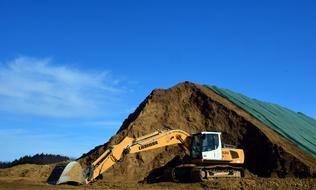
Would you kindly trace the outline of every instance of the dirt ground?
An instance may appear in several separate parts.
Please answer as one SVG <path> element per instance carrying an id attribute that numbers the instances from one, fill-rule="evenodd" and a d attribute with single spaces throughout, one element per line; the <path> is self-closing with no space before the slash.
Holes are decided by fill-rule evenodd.
<path id="1" fill-rule="evenodd" d="M 107 182 L 103 180 L 98 181 L 92 184 L 80 186 L 60 185 L 56 186 L 47 184 L 45 180 L 43 181 L 35 181 L 30 178 L 24 177 L 0 177 L 0 190 L 26 190 L 30 189 L 35 190 L 64 190 L 68 189 L 85 190 L 107 189 L 112 190 L 119 190 L 128 189 L 135 190 L 142 189 L 157 190 L 161 189 L 166 190 L 182 190 L 186 189 L 190 190 L 219 189 L 227 190 L 260 189 L 274 190 L 275 189 L 296 189 L 300 190 L 305 189 L 312 190 L 316 189 L 316 179 L 309 179 L 287 178 L 282 179 L 278 178 L 252 178 L 230 179 L 216 179 L 212 181 L 208 182 L 198 183 L 181 183 L 167 182 L 151 184 L 145 184 L 129 182 L 113 183 Z"/>
<path id="2" fill-rule="evenodd" d="M 119 178 L 124 179 L 124 176 L 113 178 L 106 178 L 87 185 L 78 186 L 64 185 L 51 185 L 46 182 L 55 166 L 54 164 L 48 165 L 44 165 L 24 164 L 4 169 L 0 169 L 0 190 L 61 190 L 73 189 L 80 190 L 93 190 L 100 189 L 119 190 L 128 189 L 135 190 L 139 189 L 158 190 L 162 189 L 165 190 L 188 190 L 211 189 L 236 190 L 266 189 L 270 190 L 277 189 L 288 189 L 286 190 L 296 189 L 300 190 L 303 189 L 312 190 L 316 189 L 316 178 L 305 178 L 303 179 L 291 177 L 283 178 L 268 178 L 258 177 L 249 173 L 243 178 L 228 178 L 215 179 L 209 182 L 193 183 L 160 182 L 151 184 L 144 182 L 143 183 L 125 180 L 117 181 L 114 180 Z"/>

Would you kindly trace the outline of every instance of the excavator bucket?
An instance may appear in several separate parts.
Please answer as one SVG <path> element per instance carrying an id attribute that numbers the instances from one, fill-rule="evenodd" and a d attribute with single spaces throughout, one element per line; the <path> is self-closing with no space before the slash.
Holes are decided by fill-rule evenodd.
<path id="1" fill-rule="evenodd" d="M 83 170 L 81 166 L 78 162 L 74 161 L 68 163 L 62 172 L 56 184 L 66 184 L 64 183 L 71 184 L 77 184 L 75 185 L 85 184 L 85 179 L 83 175 Z"/>

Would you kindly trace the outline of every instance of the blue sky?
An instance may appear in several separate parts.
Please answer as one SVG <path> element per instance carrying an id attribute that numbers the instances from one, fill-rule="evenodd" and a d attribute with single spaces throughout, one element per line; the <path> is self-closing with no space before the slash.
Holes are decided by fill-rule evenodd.
<path id="1" fill-rule="evenodd" d="M 12 160 L 26 154 L 45 153 L 56 153 L 76 157 L 98 145 L 107 141 L 117 130 L 122 122 L 154 88 L 167 88 L 183 81 L 190 81 L 202 84 L 211 84 L 230 89 L 261 100 L 276 103 L 316 118 L 316 76 L 316 5 L 315 1 L 152 1 L 29 1 L 1 0 L 0 5 L 0 148 L 0 160 Z"/>

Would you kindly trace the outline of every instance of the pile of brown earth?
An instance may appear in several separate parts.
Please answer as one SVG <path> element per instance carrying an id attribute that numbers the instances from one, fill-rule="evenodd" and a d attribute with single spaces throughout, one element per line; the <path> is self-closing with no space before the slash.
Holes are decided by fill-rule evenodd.
<path id="1" fill-rule="evenodd" d="M 0 178 L 26 178 L 31 180 L 35 182 L 35 181 L 42 182 L 46 182 L 54 167 L 54 165 L 42 165 L 28 164 L 24 164 L 22 165 L 18 165 L 10 168 L 0 169 Z"/>
<path id="2" fill-rule="evenodd" d="M 108 143 L 95 148 L 80 158 L 80 162 L 84 166 L 94 160 L 110 146 L 116 144 L 122 140 L 125 136 L 136 137 L 142 136 L 158 129 L 181 129 L 190 133 L 194 133 L 204 131 L 218 131 L 222 132 L 223 141 L 228 144 L 232 144 L 244 149 L 246 158 L 245 162 L 246 174 L 250 176 L 254 175 L 264 177 L 276 176 L 280 177 L 289 176 L 302 177 L 315 176 L 316 166 L 316 159 L 285 139 L 233 104 L 220 96 L 207 87 L 193 83 L 185 82 L 166 90 L 155 89 L 123 123 L 117 134 L 110 139 Z M 103 174 L 103 179 L 114 181 L 142 181 L 155 179 L 163 167 L 178 164 L 181 159 L 184 155 L 184 151 L 177 145 L 140 153 L 127 155 L 123 160 L 115 165 L 108 171 Z"/>

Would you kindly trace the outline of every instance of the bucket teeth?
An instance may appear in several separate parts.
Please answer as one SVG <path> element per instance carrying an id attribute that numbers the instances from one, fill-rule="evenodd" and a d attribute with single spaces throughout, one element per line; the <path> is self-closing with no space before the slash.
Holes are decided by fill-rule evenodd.
<path id="1" fill-rule="evenodd" d="M 73 162 L 68 163 L 66 167 L 65 167 L 56 184 L 66 184 L 64 183 L 72 184 L 76 184 L 78 185 L 86 183 L 83 175 L 83 170 L 81 166 L 78 162 L 74 161 L 71 161 Z"/>

